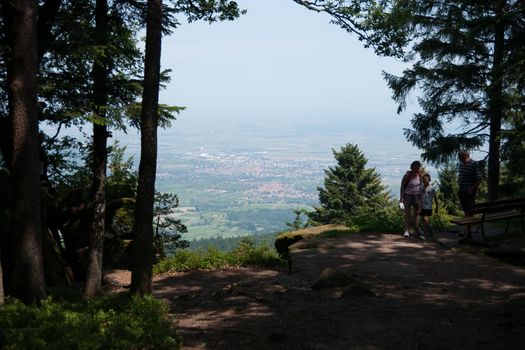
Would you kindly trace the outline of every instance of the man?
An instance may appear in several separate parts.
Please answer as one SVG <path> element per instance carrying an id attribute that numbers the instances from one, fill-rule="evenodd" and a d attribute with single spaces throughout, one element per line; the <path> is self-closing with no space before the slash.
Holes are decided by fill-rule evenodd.
<path id="1" fill-rule="evenodd" d="M 458 154 L 459 163 L 458 168 L 458 184 L 459 190 L 458 197 L 465 217 L 472 217 L 472 211 L 475 200 L 477 190 L 482 181 L 483 175 L 477 162 L 470 158 L 470 153 L 466 150 L 460 150 Z M 466 232 L 467 236 L 471 232 Z"/>

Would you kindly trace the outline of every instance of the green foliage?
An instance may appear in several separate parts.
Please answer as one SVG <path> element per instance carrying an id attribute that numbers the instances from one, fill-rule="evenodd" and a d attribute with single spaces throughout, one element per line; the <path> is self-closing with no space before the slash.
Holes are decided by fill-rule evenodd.
<path id="1" fill-rule="evenodd" d="M 358 37 L 367 46 L 373 47 L 378 54 L 398 57 L 413 64 L 399 76 L 384 72 L 385 78 L 393 93 L 393 98 L 398 104 L 398 112 L 406 109 L 410 94 L 417 91 L 420 112 L 414 114 L 411 123 L 413 128 L 404 130 L 407 140 L 423 151 L 422 158 L 436 164 L 442 164 L 454 157 L 459 149 L 489 149 L 488 195 L 492 198 L 497 197 L 500 159 L 508 163 L 503 178 L 502 194 L 507 195 L 524 188 L 523 172 L 523 161 L 523 137 L 525 89 L 525 53 L 523 46 L 525 35 L 523 2 L 514 0 L 467 0 L 433 1 L 412 0 L 402 1 L 378 0 L 293 0 L 311 10 L 326 13 L 333 18 L 332 22 Z M 500 158 L 500 144 L 503 152 Z"/>
<path id="2" fill-rule="evenodd" d="M 282 266 L 285 263 L 280 259 L 275 251 L 267 242 L 257 243 L 248 238 L 241 240 L 237 247 L 232 250 L 227 252 L 221 251 L 214 247 L 210 247 L 206 250 L 195 251 L 189 250 L 179 250 L 171 257 L 162 260 L 154 266 L 154 273 L 160 273 L 180 271 L 221 269 L 232 267 L 245 267 L 249 266 L 268 267 Z"/>
<path id="3" fill-rule="evenodd" d="M 444 166 L 438 172 L 438 179 L 439 185 L 437 186 L 438 192 L 438 199 L 441 205 L 444 209 L 449 215 L 461 215 L 461 210 L 458 195 L 457 168 L 450 162 L 446 162 Z"/>
<path id="4" fill-rule="evenodd" d="M 136 297 L 130 298 L 125 295 L 113 295 L 104 296 L 90 301 L 74 298 L 59 300 L 45 299 L 40 306 L 32 305 L 25 305 L 16 300 L 8 300 L 6 304 L 0 311 L 0 348 L 8 350 L 75 349 L 179 349 L 181 345 L 181 338 L 175 334 L 171 327 L 171 322 L 168 317 L 168 306 L 162 301 L 157 300 L 152 297 Z"/>
<path id="5" fill-rule="evenodd" d="M 440 206 L 437 211 L 435 207 L 434 208 L 433 213 L 430 219 L 430 223 L 431 229 L 434 232 L 442 232 L 448 227 L 451 225 L 451 221 L 452 217 L 451 216 L 447 211 L 447 209 L 442 206 Z"/>
<path id="6" fill-rule="evenodd" d="M 520 113 L 516 112 L 509 123 L 513 126 L 502 134 L 506 141 L 502 149 L 502 158 L 505 162 L 502 171 L 502 181 L 501 192 L 504 197 L 525 196 L 525 109 Z M 525 94 L 520 98 L 525 99 Z M 525 106 L 525 101 L 520 102 Z"/>
<path id="7" fill-rule="evenodd" d="M 219 250 L 224 251 L 230 251 L 236 248 L 239 244 L 241 240 L 248 238 L 258 244 L 259 244 L 275 240 L 276 234 L 274 233 L 265 234 L 239 237 L 240 236 L 230 237 L 216 237 L 196 240 L 192 240 L 190 243 L 189 249 L 199 251 L 205 250 L 211 246 L 215 247 Z"/>
<path id="8" fill-rule="evenodd" d="M 203 20 L 212 23 L 218 21 L 233 20 L 246 13 L 246 10 L 240 10 L 236 2 L 228 0 L 178 0 L 174 2 L 174 12 L 179 13 L 184 13 L 187 17 L 188 21 L 191 22 L 199 20 Z"/>
<path id="9" fill-rule="evenodd" d="M 388 204 L 390 196 L 386 191 L 386 187 L 382 185 L 380 177 L 374 168 L 366 168 L 367 159 L 356 145 L 347 144 L 338 151 L 332 150 L 338 165 L 328 168 L 325 172 L 324 188 L 318 188 L 321 207 L 316 209 L 310 216 L 311 221 L 323 223 L 345 223 L 351 225 L 357 223 L 364 214 L 374 212 L 384 207 Z"/>
<path id="10" fill-rule="evenodd" d="M 311 222 L 308 219 L 309 211 L 303 208 L 299 208 L 301 209 L 294 209 L 293 212 L 295 215 L 294 221 L 292 222 L 288 222 L 284 223 L 290 228 L 290 231 L 298 230 L 304 228 L 311 226 Z"/>
<path id="11" fill-rule="evenodd" d="M 126 147 L 121 146 L 117 139 L 109 149 L 109 158 L 108 167 L 107 186 L 108 198 L 131 197 L 135 197 L 138 180 L 138 174 L 134 167 L 134 161 L 132 157 L 125 159 Z"/>
<path id="12" fill-rule="evenodd" d="M 177 194 L 155 192 L 154 209 L 154 224 L 155 230 L 154 241 L 155 249 L 160 256 L 163 257 L 173 254 L 176 249 L 183 249 L 189 247 L 189 241 L 181 239 L 181 234 L 187 232 L 187 228 L 180 220 L 173 217 L 174 211 L 179 206 L 179 200 Z"/>
<path id="13" fill-rule="evenodd" d="M 517 125 L 514 121 L 517 115 L 523 115 L 523 101 L 525 69 L 523 69 L 523 38 L 525 34 L 523 23 L 523 7 L 520 1 L 456 0 L 443 2 L 429 1 L 400 1 L 395 3 L 399 10 L 406 13 L 406 27 L 411 28 L 410 37 L 412 44 L 412 65 L 399 76 L 384 74 L 400 112 L 406 108 L 408 95 L 416 90 L 420 94 L 418 101 L 422 112 L 415 113 L 411 121 L 412 128 L 404 131 L 406 138 L 423 152 L 422 158 L 435 164 L 442 164 L 454 157 L 460 149 L 479 149 L 488 148 L 488 164 L 487 193 L 490 198 L 497 199 L 500 176 L 500 145 L 512 149 L 518 146 L 502 135 L 510 135 Z"/>
<path id="14" fill-rule="evenodd" d="M 403 225 L 403 213 L 400 211 L 397 200 L 390 198 L 383 206 L 377 207 L 364 207 L 359 212 L 352 220 L 348 222 L 347 226 L 351 227 L 353 231 L 358 232 L 401 232 Z"/>

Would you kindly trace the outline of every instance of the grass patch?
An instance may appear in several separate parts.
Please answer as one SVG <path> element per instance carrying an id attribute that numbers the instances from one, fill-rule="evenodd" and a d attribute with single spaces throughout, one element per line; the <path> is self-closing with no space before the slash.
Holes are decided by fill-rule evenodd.
<path id="1" fill-rule="evenodd" d="M 181 339 L 171 328 L 171 322 L 168 317 L 168 307 L 165 302 L 149 297 L 131 297 L 121 294 L 109 294 L 90 301 L 83 300 L 80 295 L 58 296 L 56 301 L 52 296 L 43 301 L 41 305 L 26 305 L 14 299 L 9 299 L 0 311 L 0 348 L 7 350 L 20 350 L 99 349 L 181 349 Z"/>
<path id="2" fill-rule="evenodd" d="M 154 273 L 158 274 L 162 273 L 195 270 L 209 270 L 236 267 L 270 267 L 283 266 L 286 264 L 278 255 L 274 248 L 266 242 L 255 243 L 251 238 L 243 238 L 236 247 L 232 250 L 224 252 L 214 247 L 210 247 L 205 250 L 199 250 L 195 251 L 189 250 L 181 250 L 176 252 L 174 256 L 164 259 L 154 266 Z"/>

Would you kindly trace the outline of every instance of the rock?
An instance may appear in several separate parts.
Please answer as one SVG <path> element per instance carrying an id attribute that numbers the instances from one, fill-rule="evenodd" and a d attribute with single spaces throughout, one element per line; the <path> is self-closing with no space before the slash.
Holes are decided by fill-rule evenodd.
<path id="1" fill-rule="evenodd" d="M 337 271 L 332 268 L 326 268 L 320 275 L 317 279 L 312 286 L 313 289 L 327 288 L 338 287 L 343 287 L 355 281 L 353 278 L 344 273 Z"/>

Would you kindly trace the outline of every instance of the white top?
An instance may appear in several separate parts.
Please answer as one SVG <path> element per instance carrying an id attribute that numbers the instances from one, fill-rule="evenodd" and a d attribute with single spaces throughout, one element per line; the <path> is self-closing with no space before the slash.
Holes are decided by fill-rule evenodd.
<path id="1" fill-rule="evenodd" d="M 430 183 L 429 186 L 425 187 L 424 185 L 420 187 L 419 193 L 421 197 L 421 208 L 424 209 L 432 209 L 432 205 L 433 199 L 436 194 L 436 192 Z"/>

